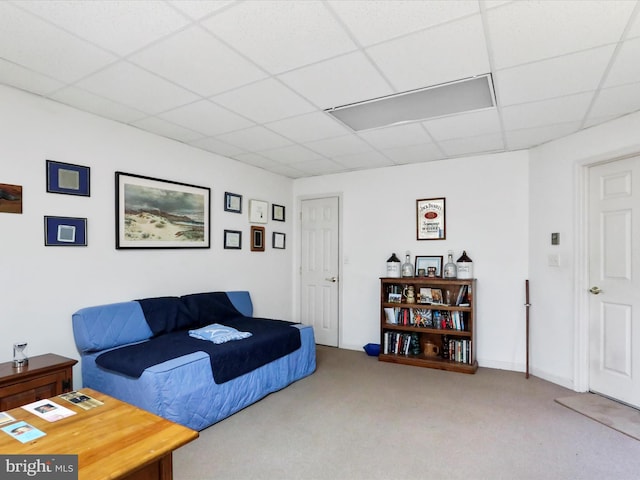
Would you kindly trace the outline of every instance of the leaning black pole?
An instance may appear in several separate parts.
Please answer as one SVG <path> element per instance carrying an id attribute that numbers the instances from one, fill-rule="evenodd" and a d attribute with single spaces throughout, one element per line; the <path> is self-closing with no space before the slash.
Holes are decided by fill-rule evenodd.
<path id="1" fill-rule="evenodd" d="M 529 282 L 528 278 L 525 282 L 525 295 L 526 301 L 525 305 L 526 309 L 526 371 L 525 378 L 529 379 L 529 320 L 530 322 L 529 314 L 529 310 L 531 306 L 529 296 Z"/>

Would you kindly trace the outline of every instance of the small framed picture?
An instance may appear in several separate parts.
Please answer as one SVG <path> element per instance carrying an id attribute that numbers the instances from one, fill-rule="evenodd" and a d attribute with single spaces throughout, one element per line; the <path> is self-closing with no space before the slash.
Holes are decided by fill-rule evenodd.
<path id="1" fill-rule="evenodd" d="M 16 185 L 0 183 L 0 212 L 21 214 L 23 210 L 22 199 L 22 185 Z"/>
<path id="2" fill-rule="evenodd" d="M 401 303 L 402 299 L 402 294 L 398 293 L 389 293 L 388 296 L 388 302 L 391 303 Z"/>
<path id="3" fill-rule="evenodd" d="M 258 226 L 251 226 L 251 251 L 258 251 L 262 252 L 265 251 L 265 244 L 264 240 L 265 232 L 265 228 Z"/>
<path id="4" fill-rule="evenodd" d="M 45 246 L 87 246 L 87 218 L 82 218 L 44 216 Z"/>
<path id="5" fill-rule="evenodd" d="M 224 249 L 241 249 L 242 247 L 241 242 L 242 244 L 242 232 L 235 230 L 224 230 Z"/>
<path id="6" fill-rule="evenodd" d="M 284 222 L 285 220 L 285 207 L 281 205 L 273 204 L 272 205 L 272 219 L 275 221 L 280 221 Z"/>
<path id="7" fill-rule="evenodd" d="M 268 202 L 264 201 L 251 199 L 249 202 L 249 223 L 267 223 L 268 219 Z"/>
<path id="8" fill-rule="evenodd" d="M 416 199 L 417 240 L 442 240 L 446 239 L 446 219 L 445 198 L 430 198 L 426 199 Z"/>
<path id="9" fill-rule="evenodd" d="M 415 268 L 416 276 L 438 278 L 442 276 L 443 256 L 415 256 Z"/>
<path id="10" fill-rule="evenodd" d="M 51 160 L 46 160 L 46 168 L 47 192 L 54 193 L 84 196 L 90 196 L 90 168 L 83 166 L 53 161 Z"/>
<path id="11" fill-rule="evenodd" d="M 277 232 L 273 232 L 272 238 L 273 248 L 276 249 L 285 249 L 286 236 L 285 233 Z"/>
<path id="12" fill-rule="evenodd" d="M 242 213 L 242 195 L 240 195 L 228 192 L 225 192 L 224 203 L 224 210 L 235 213 Z"/>

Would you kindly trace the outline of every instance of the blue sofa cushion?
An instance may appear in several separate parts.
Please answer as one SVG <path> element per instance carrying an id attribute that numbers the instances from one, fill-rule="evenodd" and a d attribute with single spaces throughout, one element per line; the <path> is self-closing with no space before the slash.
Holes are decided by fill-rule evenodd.
<path id="1" fill-rule="evenodd" d="M 216 323 L 224 323 L 224 320 L 242 315 L 233 304 L 225 292 L 209 292 L 207 293 L 201 293 L 182 296 L 181 300 L 185 305 L 194 321 L 192 328 L 197 328 L 202 327 Z"/>
<path id="2" fill-rule="evenodd" d="M 155 336 L 180 330 L 183 330 L 199 326 L 187 307 L 182 301 L 180 297 L 168 296 L 166 297 L 158 297 L 136 300 L 141 306 L 145 318 L 150 328 Z"/>

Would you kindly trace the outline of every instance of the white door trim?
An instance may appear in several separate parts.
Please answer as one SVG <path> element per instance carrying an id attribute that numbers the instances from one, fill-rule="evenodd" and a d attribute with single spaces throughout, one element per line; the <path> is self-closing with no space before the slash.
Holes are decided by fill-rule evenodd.
<path id="1" fill-rule="evenodd" d="M 297 211 L 294 220 L 293 228 L 296 236 L 294 258 L 294 279 L 293 286 L 294 292 L 293 299 L 295 303 L 294 308 L 295 315 L 297 319 L 301 318 L 300 290 L 301 270 L 301 223 L 300 218 L 302 210 L 302 202 L 308 200 L 338 197 L 338 276 L 339 280 L 337 288 L 338 288 L 338 348 L 342 348 L 343 342 L 343 235 L 343 194 L 340 192 L 332 192 L 328 193 L 304 195 L 296 196 L 296 207 Z"/>
<path id="2" fill-rule="evenodd" d="M 575 237 L 574 262 L 574 299 L 575 311 L 574 324 L 575 328 L 574 355 L 574 390 L 580 392 L 589 391 L 589 292 L 589 247 L 588 243 L 589 227 L 588 217 L 589 213 L 588 203 L 589 193 L 589 169 L 598 165 L 627 159 L 640 155 L 640 151 L 637 147 L 631 152 L 613 154 L 609 157 L 600 156 L 596 158 L 586 159 L 580 162 L 576 162 L 574 169 L 576 182 L 576 214 L 574 224 Z"/>

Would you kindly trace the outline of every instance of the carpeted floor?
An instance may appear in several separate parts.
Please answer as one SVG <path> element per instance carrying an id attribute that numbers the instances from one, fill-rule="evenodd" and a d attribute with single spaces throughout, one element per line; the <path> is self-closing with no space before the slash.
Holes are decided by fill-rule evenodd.
<path id="1" fill-rule="evenodd" d="M 575 395 L 575 392 L 532 376 L 526 380 L 523 373 L 483 368 L 471 375 L 379 362 L 363 352 L 317 347 L 317 372 L 200 432 L 197 440 L 174 452 L 174 480 L 416 480 L 420 479 L 501 480 L 637 480 L 640 476 L 640 442 L 562 406 L 554 399 Z"/>
<path id="2" fill-rule="evenodd" d="M 640 441 L 640 411 L 628 406 L 596 394 L 585 393 L 556 399 L 557 402 L 585 416 L 603 424 Z"/>

